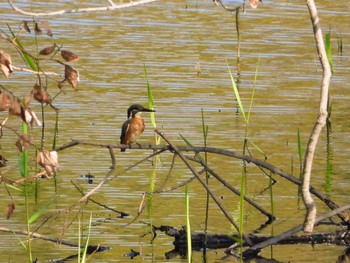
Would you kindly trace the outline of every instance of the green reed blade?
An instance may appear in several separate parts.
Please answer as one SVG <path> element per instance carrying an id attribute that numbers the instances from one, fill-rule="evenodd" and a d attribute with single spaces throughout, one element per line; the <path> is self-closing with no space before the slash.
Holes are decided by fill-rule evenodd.
<path id="1" fill-rule="evenodd" d="M 81 260 L 82 263 L 85 263 L 86 261 L 87 250 L 89 245 L 90 238 L 91 232 L 92 214 L 92 213 L 90 213 L 90 216 L 88 229 L 88 233 L 86 241 L 83 252 L 83 256 Z"/>
<path id="2" fill-rule="evenodd" d="M 228 65 L 227 66 L 228 70 L 230 75 L 232 86 L 234 93 L 235 96 L 240 109 L 240 111 L 246 124 L 248 123 L 248 120 L 246 115 L 244 109 L 239 92 L 237 86 L 230 69 Z"/>
<path id="3" fill-rule="evenodd" d="M 145 64 L 144 65 L 144 73 L 146 81 L 147 88 L 148 104 L 149 108 L 152 109 L 153 109 L 154 105 L 154 98 L 152 93 L 152 89 L 149 83 L 147 71 L 147 68 Z M 150 112 L 150 117 L 153 128 L 154 130 L 156 127 L 156 123 L 155 119 L 154 112 Z"/>
<path id="4" fill-rule="evenodd" d="M 188 184 L 186 184 L 185 189 L 186 210 L 186 223 L 187 241 L 187 248 L 188 262 L 190 263 L 192 260 L 192 244 L 191 235 L 190 216 L 190 210 L 189 195 Z"/>
<path id="5" fill-rule="evenodd" d="M 27 65 L 29 67 L 34 71 L 38 71 L 38 68 L 34 60 L 28 55 L 24 52 L 20 51 L 22 50 L 26 50 L 24 48 L 24 46 L 19 39 L 18 36 L 16 36 L 9 25 L 7 23 L 8 28 L 12 35 L 15 39 L 16 44 L 20 47 L 21 50 L 17 49 L 23 59 Z"/>
<path id="6" fill-rule="evenodd" d="M 325 39 L 325 45 L 327 57 L 328 60 L 330 65 L 331 71 L 333 73 L 332 55 L 331 44 L 331 32 L 330 30 L 327 34 L 326 32 Z"/>
<path id="7" fill-rule="evenodd" d="M 299 165 L 300 175 L 300 179 L 301 179 L 303 167 L 303 153 L 301 139 L 300 133 L 300 129 L 298 127 L 297 137 L 298 149 Z"/>
<path id="8" fill-rule="evenodd" d="M 248 110 L 247 123 L 249 123 L 251 112 L 252 107 L 255 93 L 255 87 L 259 71 L 260 60 L 260 56 L 259 56 L 255 72 L 253 86 L 253 90 L 251 96 L 249 108 Z"/>
<path id="9" fill-rule="evenodd" d="M 179 134 L 182 139 L 183 139 L 187 146 L 193 147 L 193 146 L 187 138 L 186 138 L 181 134 Z M 201 162 L 206 163 L 204 159 L 202 158 L 200 154 L 196 154 L 196 156 Z"/>
<path id="10" fill-rule="evenodd" d="M 257 151 L 263 155 L 266 160 L 267 158 L 267 157 L 263 150 L 253 141 L 252 140 L 248 140 L 248 141 Z"/>
<path id="11" fill-rule="evenodd" d="M 29 218 L 28 223 L 31 224 L 35 222 L 41 215 L 47 211 L 49 207 L 54 201 L 55 200 L 52 200 L 50 201 L 42 207 Z"/>

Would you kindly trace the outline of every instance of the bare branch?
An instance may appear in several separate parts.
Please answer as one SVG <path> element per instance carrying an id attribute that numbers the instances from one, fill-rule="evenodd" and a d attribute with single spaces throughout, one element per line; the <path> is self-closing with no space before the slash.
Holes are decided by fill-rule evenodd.
<path id="1" fill-rule="evenodd" d="M 183 161 L 186 165 L 196 177 L 197 179 L 202 185 L 206 190 L 207 192 L 218 206 L 225 216 L 230 222 L 237 230 L 239 233 L 240 231 L 239 227 L 237 224 L 231 216 L 221 204 L 218 199 L 209 188 L 208 186 L 200 176 L 199 174 L 189 162 L 189 161 L 169 139 L 164 136 L 164 134 L 157 129 L 155 129 L 155 132 L 163 138 Z M 251 244 L 249 237 L 243 234 L 242 236 L 244 240 L 247 244 Z"/>
<path id="2" fill-rule="evenodd" d="M 127 3 L 115 4 L 113 1 L 109 0 L 107 1 L 111 4 L 110 5 L 101 7 L 91 7 L 74 9 L 66 10 L 62 10 L 50 12 L 30 12 L 23 10 L 14 4 L 12 0 L 8 0 L 8 2 L 12 9 L 17 12 L 24 15 L 33 17 L 54 16 L 55 16 L 72 13 L 96 12 L 107 11 L 111 11 L 126 8 L 132 7 L 157 1 L 159 0 L 147 0 L 131 1 Z"/>
<path id="3" fill-rule="evenodd" d="M 276 244 L 282 240 L 283 240 L 302 230 L 303 229 L 303 225 L 299 225 L 281 234 L 262 242 L 255 245 L 249 248 L 243 254 L 244 256 L 248 256 L 257 255 L 261 249 L 266 248 L 264 247 L 270 246 Z M 316 224 L 320 222 L 321 221 L 343 212 L 350 209 L 350 204 L 338 208 L 323 215 L 316 218 L 315 219 L 314 224 Z"/>
<path id="4" fill-rule="evenodd" d="M 317 212 L 316 205 L 311 195 L 310 190 L 311 171 L 316 147 L 322 129 L 326 123 L 327 115 L 327 106 L 329 89 L 329 85 L 331 77 L 331 69 L 328 61 L 319 20 L 317 9 L 313 0 L 306 0 L 306 4 L 308 8 L 313 28 L 316 45 L 323 71 L 323 79 L 321 89 L 321 95 L 318 116 L 309 139 L 304 161 L 302 192 L 303 201 L 306 207 L 307 213 L 305 218 L 303 230 L 308 233 L 312 233 Z"/>
<path id="5" fill-rule="evenodd" d="M 222 155 L 239 159 L 244 160 L 248 163 L 252 163 L 259 167 L 269 170 L 272 173 L 276 174 L 293 183 L 300 186 L 302 185 L 302 181 L 279 168 L 263 160 L 258 159 L 254 157 L 247 155 L 240 154 L 234 151 L 227 150 L 211 147 L 195 146 L 197 147 L 185 146 L 177 146 L 177 150 L 184 152 L 193 152 L 198 153 L 203 152 Z M 58 152 L 72 147 L 78 145 L 82 145 L 100 147 L 110 149 L 110 147 L 120 149 L 125 147 L 125 145 L 121 144 L 112 145 L 108 144 L 89 142 L 77 140 L 72 140 L 72 141 L 62 146 L 55 149 Z M 153 145 L 149 144 L 145 145 L 135 144 L 131 144 L 128 149 L 137 149 L 158 151 L 157 153 L 168 151 L 173 151 L 172 147 L 168 145 Z M 331 209 L 335 209 L 339 207 L 333 201 L 323 194 L 315 189 L 314 187 L 310 186 L 310 192 L 327 205 Z M 345 223 L 350 225 L 350 216 L 344 212 L 336 215 Z"/>

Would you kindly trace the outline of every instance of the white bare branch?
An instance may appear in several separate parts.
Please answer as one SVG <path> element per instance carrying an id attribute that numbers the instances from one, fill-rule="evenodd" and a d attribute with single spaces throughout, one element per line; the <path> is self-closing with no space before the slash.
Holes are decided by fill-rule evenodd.
<path id="1" fill-rule="evenodd" d="M 324 44 L 322 32 L 320 27 L 318 14 L 314 0 L 306 0 L 306 4 L 308 8 L 313 28 L 316 46 L 323 72 L 323 79 L 321 88 L 321 92 L 318 116 L 309 139 L 304 160 L 303 174 L 302 193 L 303 200 L 306 207 L 307 213 L 305 218 L 303 230 L 309 233 L 313 231 L 314 224 L 317 212 L 316 205 L 310 193 L 310 187 L 311 173 L 315 150 L 316 148 L 317 142 L 323 127 L 325 126 L 328 113 L 327 108 L 328 97 L 330 80 L 332 75 Z"/>
<path id="2" fill-rule="evenodd" d="M 35 17 L 52 16 L 56 16 L 71 13 L 95 12 L 106 11 L 111 11 L 119 9 L 127 8 L 145 4 L 157 1 L 159 0 L 145 0 L 131 1 L 127 3 L 116 4 L 111 0 L 106 0 L 108 1 L 110 5 L 106 6 L 98 7 L 90 7 L 74 9 L 66 10 L 62 10 L 50 12 L 28 12 L 24 10 L 23 10 L 14 4 L 12 0 L 8 0 L 9 5 L 11 6 L 13 10 L 21 14 L 28 16 Z"/>

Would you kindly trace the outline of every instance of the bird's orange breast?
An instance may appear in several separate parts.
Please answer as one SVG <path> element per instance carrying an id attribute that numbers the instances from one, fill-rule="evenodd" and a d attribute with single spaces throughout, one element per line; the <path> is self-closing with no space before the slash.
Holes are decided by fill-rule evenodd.
<path id="1" fill-rule="evenodd" d="M 136 116 L 130 121 L 128 129 L 127 129 L 125 137 L 123 142 L 124 144 L 128 144 L 136 142 L 140 136 L 143 132 L 145 128 L 145 126 L 143 118 Z"/>

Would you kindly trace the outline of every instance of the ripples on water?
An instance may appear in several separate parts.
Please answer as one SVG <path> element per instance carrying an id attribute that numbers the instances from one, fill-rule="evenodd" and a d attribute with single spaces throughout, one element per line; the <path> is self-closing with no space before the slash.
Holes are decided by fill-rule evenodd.
<path id="1" fill-rule="evenodd" d="M 241 151 L 244 135 L 244 125 L 237 110 L 227 69 L 226 59 L 233 72 L 237 70 L 236 59 L 237 43 L 234 16 L 217 7 L 210 1 L 163 1 L 134 8 L 112 12 L 66 15 L 49 19 L 55 35 L 52 40 L 44 36 L 39 38 L 40 49 L 55 42 L 78 54 L 81 58 L 74 66 L 80 70 L 81 80 L 78 92 L 68 89 L 54 102 L 60 109 L 60 123 L 59 144 L 64 144 L 72 138 L 91 140 L 107 143 L 118 142 L 120 125 L 126 119 L 126 107 L 135 102 L 147 104 L 147 95 L 144 73 L 144 63 L 147 67 L 149 81 L 153 89 L 158 126 L 163 126 L 167 136 L 176 142 L 182 143 L 179 132 L 196 145 L 202 145 L 201 111 L 203 107 L 206 123 L 209 127 L 209 145 Z M 269 157 L 269 161 L 290 172 L 291 159 L 297 160 L 296 131 L 300 128 L 305 146 L 317 112 L 321 74 L 307 11 L 304 5 L 288 1 L 266 1 L 257 9 L 241 14 L 241 31 L 240 88 L 245 107 L 248 107 L 257 63 L 260 56 L 259 72 L 248 137 L 261 147 Z M 343 193 L 350 186 L 346 181 L 349 168 L 347 162 L 349 145 L 348 102 L 349 93 L 344 84 L 349 82 L 348 66 L 350 61 L 346 44 L 349 40 L 348 4 L 339 2 L 330 4 L 324 1 L 318 4 L 322 17 L 321 22 L 325 33 L 331 24 L 332 35 L 334 74 L 332 85 L 333 110 L 332 114 L 333 126 L 332 144 L 334 151 L 334 192 Z M 60 155 L 61 169 L 57 179 L 58 189 L 57 203 L 59 207 L 68 206 L 80 196 L 72 188 L 70 181 L 89 171 L 96 175 L 96 184 L 104 176 L 110 164 L 108 151 L 80 147 L 73 150 L 67 150 Z M 142 192 L 147 191 L 151 168 L 149 164 L 145 164 L 111 182 L 94 198 L 126 211 L 134 216 L 138 208 Z M 96 256 L 97 263 L 107 260 L 124 261 L 123 255 L 131 248 L 138 250 L 139 236 L 149 229 L 138 222 L 126 228 L 122 226 L 129 220 L 95 225 L 92 240 L 114 247 L 112 251 Z M 173 224 L 178 227 L 185 223 L 182 191 L 156 196 L 154 203 L 154 224 Z M 282 180 L 274 190 L 277 216 L 288 221 L 275 227 L 276 231 L 281 232 L 298 223 L 304 214 L 296 218 L 295 188 Z M 190 185 L 194 230 L 202 231 L 204 222 L 205 196 L 197 182 Z M 260 198 L 263 206 L 269 207 L 268 193 L 258 195 L 269 180 L 251 167 L 251 175 L 248 179 L 249 195 Z M 149 248 L 149 239 L 140 239 L 145 252 L 144 260 L 151 261 L 150 253 L 156 253 L 163 261 L 163 253 L 171 249 L 171 239 L 161 236 L 156 240 L 154 251 Z M 35 80 L 27 74 L 17 73 L 3 83 L 20 95 L 28 93 L 28 84 Z M 240 180 L 240 170 L 238 161 L 227 161 L 216 170 L 238 188 Z M 46 11 L 65 8 L 71 1 L 53 3 L 24 1 L 19 5 L 26 10 L 37 10 L 47 6 Z M 325 139 L 323 135 L 317 152 L 318 164 L 315 168 L 317 186 L 323 187 Z M 15 28 L 23 17 L 11 12 L 6 3 L 1 3 L 0 10 L 2 21 L 1 29 L 6 29 L 5 21 Z M 209 231 L 219 233 L 230 227 L 212 204 L 213 214 L 209 221 Z M 148 153 L 127 151 L 122 157 L 117 151 L 118 173 L 129 163 Z M 237 198 L 231 199 L 230 194 L 214 182 L 212 187 L 221 195 L 226 196 L 223 202 L 235 215 L 237 206 Z M 327 262 L 334 261 L 341 248 L 320 251 L 316 246 L 316 254 Z M 55 190 L 52 181 L 42 181 L 40 199 L 51 198 Z M 182 166 L 174 172 L 170 185 L 183 181 L 192 175 Z M 62 256 L 61 249 L 50 246 L 51 255 L 39 249 L 35 253 L 44 259 Z M 165 179 L 172 156 L 163 156 L 163 167 L 158 174 L 159 183 Z M 249 211 L 248 228 L 253 228 L 264 222 L 261 216 Z M 147 129 L 140 141 L 144 143 L 152 140 L 151 126 L 146 114 Z M 291 252 L 284 253 L 284 248 L 276 248 L 274 256 L 286 261 Z M 343 38 L 344 54 L 338 57 L 336 50 L 338 36 Z M 312 262 L 315 253 L 305 247 L 302 260 Z M 109 213 L 90 206 L 97 218 L 110 217 Z M 54 113 L 50 110 L 47 116 L 47 129 L 52 132 Z M 201 66 L 201 74 L 197 75 L 195 67 L 196 62 Z M 213 165 L 224 161 L 210 156 Z M 70 7 L 81 7 L 87 3 L 83 1 Z M 218 255 L 208 254 L 212 261 L 218 259 Z M 336 200 L 340 203 L 347 202 L 343 196 Z M 100 6 L 100 2 L 94 1 L 89 6 Z M 67 237 L 76 238 L 75 233 L 67 233 Z M 8 143 L 4 150 L 11 149 L 12 144 Z M 83 184 L 86 190 L 94 185 Z M 16 209 L 21 213 L 22 207 L 18 204 Z M 32 104 L 34 109 L 39 110 L 39 105 Z M 33 133 L 39 133 L 39 129 L 34 128 Z M 54 94 L 55 87 L 50 88 Z"/>

